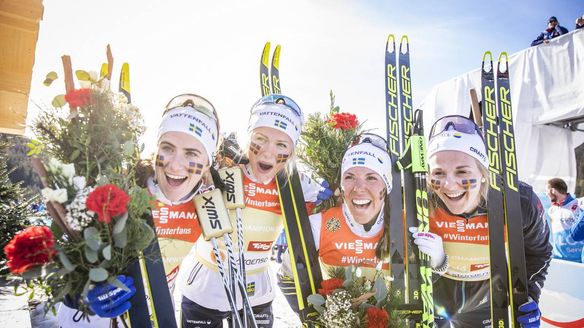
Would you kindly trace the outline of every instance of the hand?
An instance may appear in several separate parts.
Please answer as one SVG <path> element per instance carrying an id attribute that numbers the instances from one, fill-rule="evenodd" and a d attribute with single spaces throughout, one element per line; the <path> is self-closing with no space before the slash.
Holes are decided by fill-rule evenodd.
<path id="1" fill-rule="evenodd" d="M 316 205 L 320 205 L 323 201 L 327 200 L 333 195 L 333 191 L 329 188 L 329 183 L 325 180 L 323 180 L 320 184 L 320 188 L 317 197 Z"/>
<path id="2" fill-rule="evenodd" d="M 442 238 L 436 234 L 429 232 L 418 232 L 418 227 L 410 227 L 409 230 L 412 234 L 414 239 L 414 242 L 418 247 L 420 251 L 430 256 L 430 260 L 432 268 L 437 268 L 443 264 L 445 260 L 446 256 L 444 250 Z"/>
<path id="3" fill-rule="evenodd" d="M 117 277 L 118 281 L 125 285 L 130 290 L 125 290 L 107 283 L 100 284 L 90 290 L 87 297 L 91 310 L 101 317 L 113 318 L 118 316 L 129 310 L 131 305 L 128 300 L 136 293 L 133 278 L 121 275 Z"/>
<path id="4" fill-rule="evenodd" d="M 233 161 L 234 164 L 245 164 L 249 163 L 249 159 L 245 155 L 238 143 L 235 133 L 231 133 L 231 134 L 224 138 L 222 143 L 219 149 L 219 154 L 226 158 L 228 158 Z"/>
<path id="5" fill-rule="evenodd" d="M 520 305 L 518 309 L 521 314 L 517 319 L 523 328 L 540 328 L 540 321 L 541 313 L 539 309 L 538 305 L 530 296 L 528 302 L 524 303 L 525 304 Z"/>

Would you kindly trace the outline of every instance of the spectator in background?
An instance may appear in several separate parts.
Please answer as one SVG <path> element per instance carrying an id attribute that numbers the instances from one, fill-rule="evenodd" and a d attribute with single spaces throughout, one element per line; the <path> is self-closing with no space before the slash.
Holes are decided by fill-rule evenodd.
<path id="1" fill-rule="evenodd" d="M 581 15 L 583 16 L 577 18 L 575 25 L 575 29 L 579 29 L 584 27 L 584 15 Z"/>
<path id="2" fill-rule="evenodd" d="M 579 219 L 577 223 L 573 225 L 570 233 L 570 237 L 575 241 L 584 242 L 584 211 L 581 211 L 581 214 Z M 584 263 L 584 247 L 581 254 L 581 262 Z"/>
<path id="3" fill-rule="evenodd" d="M 276 262 L 278 263 L 282 263 L 282 254 L 287 250 L 288 246 L 286 238 L 285 230 L 283 228 L 282 230 L 276 241 L 277 254 L 276 258 Z"/>
<path id="4" fill-rule="evenodd" d="M 571 235 L 571 229 L 575 226 L 578 219 L 584 211 L 578 204 L 578 200 L 571 196 L 567 191 L 567 185 L 565 181 L 559 178 L 553 178 L 547 181 L 547 195 L 552 203 L 551 207 L 547 210 L 551 220 L 551 229 L 553 240 L 553 255 L 555 258 L 577 262 L 581 262 L 581 255 L 584 244 L 584 241 L 575 241 Z"/>
<path id="5" fill-rule="evenodd" d="M 531 44 L 531 46 L 535 46 L 544 43 L 548 43 L 551 39 L 564 34 L 568 34 L 568 30 L 564 27 L 560 26 L 558 21 L 555 16 L 551 16 L 548 21 L 547 28 L 542 32 L 540 34 Z"/>

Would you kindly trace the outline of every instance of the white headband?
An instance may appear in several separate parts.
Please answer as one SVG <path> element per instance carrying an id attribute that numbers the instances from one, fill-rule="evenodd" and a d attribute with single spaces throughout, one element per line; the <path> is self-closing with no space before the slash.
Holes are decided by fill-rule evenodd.
<path id="1" fill-rule="evenodd" d="M 268 127 L 285 132 L 291 139 L 294 145 L 296 144 L 300 136 L 302 127 L 301 118 L 294 114 L 291 109 L 284 105 L 271 103 L 272 104 L 262 104 L 256 107 L 251 114 L 248 126 L 248 132 L 250 132 L 256 128 L 261 127 Z"/>
<path id="2" fill-rule="evenodd" d="M 218 132 L 216 122 L 212 119 L 200 112 L 189 106 L 185 107 L 180 107 L 172 109 L 165 114 L 159 127 L 157 140 L 159 141 L 162 135 L 167 132 L 183 132 L 193 137 L 201 142 L 206 150 L 209 161 L 211 163 L 217 147 Z"/>
<path id="3" fill-rule="evenodd" d="M 482 138 L 477 134 L 471 134 L 463 133 L 453 130 L 447 130 L 435 136 L 429 141 L 428 148 L 428 158 L 441 151 L 447 151 L 449 150 L 462 152 L 471 156 L 480 162 L 484 167 L 488 169 L 488 162 L 486 148 Z"/>
<path id="4" fill-rule="evenodd" d="M 389 154 L 384 150 L 370 143 L 364 142 L 348 149 L 343 157 L 341 169 L 341 176 L 349 169 L 353 167 L 366 167 L 378 173 L 382 178 L 386 186 L 388 194 L 392 189 L 391 160 Z"/>

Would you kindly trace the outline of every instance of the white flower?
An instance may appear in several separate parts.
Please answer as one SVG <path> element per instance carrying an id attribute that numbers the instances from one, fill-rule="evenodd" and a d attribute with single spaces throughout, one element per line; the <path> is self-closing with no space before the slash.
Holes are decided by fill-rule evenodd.
<path id="1" fill-rule="evenodd" d="M 62 165 L 62 163 L 58 160 L 54 158 L 50 158 L 48 163 L 46 167 L 49 172 L 53 173 L 57 173 Z"/>
<path id="2" fill-rule="evenodd" d="M 74 178 L 73 176 L 72 182 L 77 192 L 81 191 L 82 189 L 86 187 L 86 180 L 84 176 L 75 176 Z"/>
<path id="3" fill-rule="evenodd" d="M 98 73 L 95 71 L 88 71 L 89 76 L 91 81 L 97 81 L 99 77 Z"/>
<path id="4" fill-rule="evenodd" d="M 77 231 L 82 231 L 86 227 L 92 222 L 94 216 L 94 212 L 87 210 L 86 205 L 86 200 L 88 195 L 94 188 L 88 187 L 78 190 L 77 194 L 70 204 L 67 207 L 68 212 L 66 217 L 67 222 L 71 228 Z"/>
<path id="5" fill-rule="evenodd" d="M 80 88 L 87 89 L 87 88 L 91 88 L 92 82 L 93 81 L 79 80 Z"/>
<path id="6" fill-rule="evenodd" d="M 42 196 L 44 197 L 46 201 L 54 201 L 59 203 L 63 203 L 67 201 L 67 190 L 65 189 L 59 189 L 55 190 L 48 188 L 44 188 L 41 192 Z"/>
<path id="7" fill-rule="evenodd" d="M 68 183 L 72 183 L 72 180 L 75 174 L 75 169 L 74 164 L 63 164 L 62 167 L 62 173 L 65 178 L 70 182 Z"/>

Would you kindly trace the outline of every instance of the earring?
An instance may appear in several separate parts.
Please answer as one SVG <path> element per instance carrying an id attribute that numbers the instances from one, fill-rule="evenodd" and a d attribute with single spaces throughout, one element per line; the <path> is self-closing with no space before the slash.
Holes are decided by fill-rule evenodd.
<path id="1" fill-rule="evenodd" d="M 482 183 L 485 183 L 486 181 L 487 180 L 483 177 L 481 180 Z"/>

